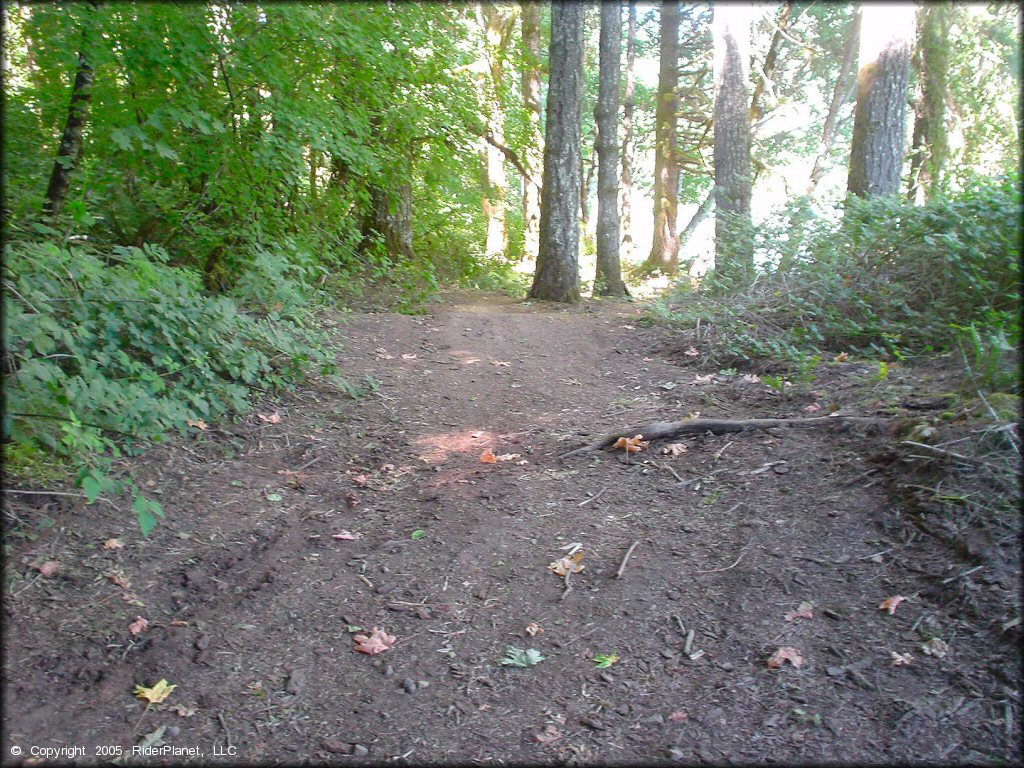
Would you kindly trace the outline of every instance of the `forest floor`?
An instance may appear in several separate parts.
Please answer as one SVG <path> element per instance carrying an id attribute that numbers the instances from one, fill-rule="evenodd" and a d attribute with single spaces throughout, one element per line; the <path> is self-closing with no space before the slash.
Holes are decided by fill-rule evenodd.
<path id="1" fill-rule="evenodd" d="M 160 499 L 167 516 L 148 539 L 140 537 L 129 511 L 59 495 L 7 496 L 3 764 L 38 764 L 30 750 L 84 748 L 85 762 L 120 752 L 120 764 L 257 763 L 819 763 L 1021 764 L 1019 519 L 1014 511 L 968 525 L 948 511 L 913 512 L 905 497 L 912 462 L 899 459 L 890 425 L 940 406 L 949 371 L 897 369 L 881 380 L 869 364 L 829 362 L 785 400 L 762 383 L 704 368 L 666 330 L 642 326 L 637 306 L 605 300 L 565 309 L 491 294 L 450 294 L 419 317 L 383 312 L 337 313 L 324 321 L 351 393 L 320 383 L 261 406 L 245 419 L 152 449 L 132 463 L 138 481 Z M 558 456 L 623 426 L 692 417 L 805 417 L 825 405 L 880 420 L 680 437 L 627 456 L 622 450 Z M 398 640 L 376 656 L 356 652 L 356 630 L 383 629 Z M 148 707 L 131 693 L 163 679 L 176 686 L 165 701 Z M 565 580 L 548 568 L 579 544 L 584 570 Z M 919 471 L 951 477 L 950 453 L 923 451 Z M 544 660 L 526 667 L 499 665 L 509 646 L 539 651 Z M 767 663 L 781 647 L 795 650 L 800 665 Z M 878 607 L 896 595 L 907 598 L 891 613 Z M 139 616 L 149 624 L 134 636 L 128 628 Z"/>

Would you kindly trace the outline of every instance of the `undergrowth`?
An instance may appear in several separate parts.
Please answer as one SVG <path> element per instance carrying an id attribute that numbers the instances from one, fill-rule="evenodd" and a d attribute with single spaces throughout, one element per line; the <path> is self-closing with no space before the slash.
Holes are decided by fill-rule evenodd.
<path id="1" fill-rule="evenodd" d="M 678 328 L 700 328 L 704 338 L 714 338 L 716 363 L 727 364 L 766 358 L 797 364 L 814 355 L 845 352 L 885 360 L 953 353 L 960 355 L 975 387 L 990 391 L 1019 391 L 1020 295 L 1020 180 L 1007 178 L 978 182 L 958 196 L 916 206 L 900 198 L 850 199 L 844 208 L 816 214 L 804 200 L 759 228 L 754 237 L 761 269 L 751 286 L 727 292 L 711 273 L 695 292 L 686 283 L 652 310 L 654 315 Z"/>
<path id="2" fill-rule="evenodd" d="M 5 462 L 11 474 L 41 480 L 71 473 L 90 504 L 101 496 L 129 492 L 140 527 L 148 534 L 162 511 L 158 503 L 145 497 L 130 477 L 121 480 L 113 470 L 113 460 L 132 454 L 172 432 L 182 433 L 227 414 L 246 409 L 251 393 L 291 389 L 311 367 L 331 374 L 335 363 L 307 329 L 311 265 L 291 254 L 273 254 L 255 248 L 241 277 L 229 293 L 213 297 L 204 291 L 199 272 L 170 265 L 168 253 L 158 246 L 89 248 L 23 240 L 5 247 L 3 357 L 3 442 Z"/>

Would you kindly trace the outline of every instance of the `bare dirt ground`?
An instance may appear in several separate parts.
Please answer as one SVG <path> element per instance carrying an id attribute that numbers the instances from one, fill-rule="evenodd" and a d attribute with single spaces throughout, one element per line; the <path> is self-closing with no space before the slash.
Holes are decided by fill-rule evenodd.
<path id="1" fill-rule="evenodd" d="M 231 425 L 213 426 L 134 461 L 136 477 L 162 500 L 167 517 L 147 540 L 138 535 L 129 511 L 61 496 L 7 495 L 3 764 L 35 764 L 31 750 L 83 747 L 87 764 L 120 751 L 122 764 L 241 763 L 822 763 L 1021 764 L 1019 523 L 1015 514 L 965 523 L 908 482 L 888 422 L 681 437 L 685 453 L 667 455 L 662 441 L 628 457 L 622 450 L 557 456 L 622 426 L 695 416 L 733 418 L 823 415 L 833 405 L 845 414 L 918 415 L 942 381 L 910 377 L 873 381 L 870 366 L 834 362 L 784 400 L 765 384 L 703 366 L 661 330 L 642 327 L 633 305 L 603 302 L 565 310 L 488 294 L 451 295 L 421 318 L 381 312 L 340 315 L 327 322 L 350 393 L 316 383 Z M 377 656 L 355 652 L 357 629 L 382 628 L 398 640 Z M 131 692 L 163 679 L 176 686 L 165 701 L 148 707 Z M 584 570 L 565 581 L 548 567 L 580 545 Z M 508 647 L 537 650 L 544 660 L 526 668 L 500 665 Z M 920 459 L 941 482 L 953 459 L 938 453 Z M 768 666 L 779 648 L 795 649 L 801 665 Z M 907 598 L 891 614 L 878 606 L 896 595 Z M 128 629 L 139 616 L 149 625 L 135 636 Z M 60 563 L 48 577 L 31 564 Z M 157 753 L 131 755 L 143 743 Z M 500 460 L 480 461 L 487 448 Z"/>

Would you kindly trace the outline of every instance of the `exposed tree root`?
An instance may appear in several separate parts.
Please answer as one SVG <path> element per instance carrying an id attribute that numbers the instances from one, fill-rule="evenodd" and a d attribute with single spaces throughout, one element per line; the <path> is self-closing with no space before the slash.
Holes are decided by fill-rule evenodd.
<path id="1" fill-rule="evenodd" d="M 853 421 L 864 421 L 873 422 L 878 420 L 871 417 L 834 416 L 789 419 L 777 418 L 735 420 L 703 418 L 669 422 L 656 422 L 643 426 L 626 429 L 609 434 L 590 444 L 562 454 L 557 458 L 562 459 L 575 455 L 607 448 L 617 441 L 620 437 L 630 437 L 640 434 L 644 440 L 653 441 L 685 434 L 702 434 L 706 432 L 721 434 L 751 430 L 760 430 L 776 427 L 790 427 L 819 426 L 827 424 L 838 424 Z"/>

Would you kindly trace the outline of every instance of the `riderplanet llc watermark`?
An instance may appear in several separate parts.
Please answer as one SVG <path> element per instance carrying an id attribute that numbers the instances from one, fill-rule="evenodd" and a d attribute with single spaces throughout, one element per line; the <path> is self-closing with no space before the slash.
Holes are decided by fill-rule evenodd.
<path id="1" fill-rule="evenodd" d="M 10 754 L 15 757 L 25 754 L 30 757 L 45 760 L 72 760 L 89 755 L 104 758 L 116 758 L 124 756 L 190 757 L 205 758 L 207 754 L 199 747 L 185 747 L 166 744 L 155 746 L 146 746 L 138 745 L 128 748 L 118 745 L 96 746 L 89 750 L 86 746 L 78 745 L 55 747 L 30 746 L 27 750 L 16 744 L 10 748 Z M 233 746 L 218 746 L 212 748 L 212 757 L 237 756 L 237 748 Z"/>

